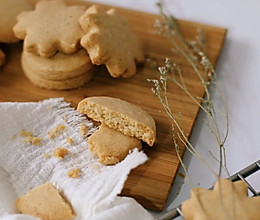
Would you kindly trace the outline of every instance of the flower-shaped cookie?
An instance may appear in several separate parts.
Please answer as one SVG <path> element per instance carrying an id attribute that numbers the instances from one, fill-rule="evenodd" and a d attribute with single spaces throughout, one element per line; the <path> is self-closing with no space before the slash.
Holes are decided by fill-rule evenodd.
<path id="1" fill-rule="evenodd" d="M 100 65 L 105 64 L 108 70 L 112 77 L 118 77 L 122 75 L 124 77 L 129 77 L 133 76 L 136 72 L 136 63 L 140 63 L 144 61 L 144 56 L 138 41 L 134 34 L 132 32 L 130 25 L 127 20 L 116 13 L 114 9 L 112 9 L 105 11 L 98 6 L 94 5 L 86 10 L 85 14 L 80 17 L 79 21 L 82 28 L 86 34 L 81 41 L 81 45 L 88 51 L 91 60 L 93 64 Z"/>
<path id="2" fill-rule="evenodd" d="M 80 47 L 80 40 L 84 34 L 79 24 L 78 20 L 80 16 L 84 14 L 85 8 L 84 6 L 66 6 L 63 1 L 40 1 L 36 6 L 35 11 L 24 12 L 17 16 L 18 22 L 13 29 L 17 38 L 24 39 L 24 48 L 27 52 L 31 52 L 37 55 L 44 57 L 50 57 L 54 55 L 58 50 L 66 54 L 71 54 L 77 51 Z"/>
<path id="3" fill-rule="evenodd" d="M 246 183 L 242 181 L 232 182 L 226 179 L 220 179 L 216 184 L 213 190 L 208 190 L 200 188 L 196 188 L 192 189 L 191 194 L 191 198 L 182 204 L 182 211 L 184 216 L 186 220 L 228 220 L 232 219 L 237 220 L 242 220 L 246 219 L 255 220 L 259 219 L 260 197 L 248 197 Z"/>

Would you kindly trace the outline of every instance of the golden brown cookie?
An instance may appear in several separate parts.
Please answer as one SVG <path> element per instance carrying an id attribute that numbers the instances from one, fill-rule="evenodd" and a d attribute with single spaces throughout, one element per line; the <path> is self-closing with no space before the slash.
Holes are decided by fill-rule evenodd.
<path id="1" fill-rule="evenodd" d="M 16 19 L 17 15 L 24 11 L 28 11 L 33 9 L 32 5 L 25 0 L 0 0 L 0 42 L 9 43 L 17 42 L 20 40 L 14 35 L 13 30 L 13 28 L 17 21 Z"/>
<path id="2" fill-rule="evenodd" d="M 122 76 L 125 77 L 129 77 L 133 76 L 136 72 L 136 63 L 142 63 L 144 60 L 144 56 L 142 50 L 138 41 L 131 29 L 129 22 L 124 18 L 117 14 L 113 8 L 105 12 L 101 7 L 95 5 L 86 10 L 84 15 L 80 17 L 79 21 L 81 26 L 85 33 L 85 36 L 81 39 L 81 44 L 88 52 L 90 56 L 92 63 L 98 65 L 105 64 L 111 76 L 116 77 Z"/>
<path id="3" fill-rule="evenodd" d="M 4 65 L 5 63 L 6 57 L 3 51 L 0 49 L 0 67 Z"/>
<path id="4" fill-rule="evenodd" d="M 190 199 L 186 201 L 182 204 L 182 210 L 185 220 L 227 220 L 233 219 L 236 220 L 243 220 L 247 219 L 254 220 L 259 220 L 260 197 L 248 197 L 247 188 L 246 183 L 242 181 L 232 182 L 226 179 L 221 178 L 216 184 L 213 190 L 208 190 L 200 188 L 196 188 L 192 189 Z"/>
<path id="5" fill-rule="evenodd" d="M 16 37 L 20 39 L 24 39 L 24 50 L 35 54 L 44 57 L 51 57 L 58 51 L 62 52 L 66 54 L 71 54 L 77 51 L 80 47 L 80 40 L 83 36 L 83 32 L 79 24 L 78 20 L 81 15 L 84 14 L 85 8 L 84 6 L 66 6 L 64 2 L 58 0 L 56 1 L 40 1 L 36 6 L 35 10 L 30 12 L 25 12 L 21 13 L 18 17 L 18 23 L 14 27 L 14 32 Z"/>
<path id="6" fill-rule="evenodd" d="M 33 189 L 25 195 L 17 199 L 16 204 L 17 209 L 22 213 L 41 218 L 43 220 L 67 220 L 71 219 L 75 217 L 73 213 L 72 209 L 68 203 L 62 198 L 58 191 L 51 183 L 48 182 Z"/>
<path id="7" fill-rule="evenodd" d="M 67 90 L 71 89 L 78 88 L 85 85 L 92 77 L 95 71 L 95 68 L 88 71 L 88 72 L 76 77 L 70 79 L 64 80 L 59 80 L 61 81 L 55 80 L 48 80 L 41 78 L 34 73 L 27 69 L 23 65 L 23 69 L 25 74 L 30 81 L 36 86 L 47 89 L 54 90 Z"/>
<path id="8" fill-rule="evenodd" d="M 153 145 L 156 137 L 156 128 L 154 118 L 145 111 L 139 107 L 135 105 L 120 99 L 111 97 L 101 96 L 96 97 L 89 97 L 81 101 L 78 105 L 77 109 L 80 113 L 85 114 L 89 117 L 106 125 L 111 128 L 121 132 L 125 135 L 135 137 L 146 142 L 151 146 Z"/>
<path id="9" fill-rule="evenodd" d="M 31 82 L 35 85 L 42 88 L 54 90 L 65 90 L 77 88 L 82 86 L 86 84 L 92 77 L 97 68 L 93 67 L 85 72 L 80 73 L 82 74 L 71 78 L 58 80 L 49 80 L 42 77 L 42 71 L 40 74 L 36 71 L 32 70 L 34 68 L 31 64 L 27 62 L 26 55 L 29 53 L 23 52 L 22 55 L 21 59 L 22 67 L 24 73 Z M 65 72 L 60 73 L 61 76 L 68 76 L 69 74 Z M 70 74 L 71 73 L 71 69 L 68 69 Z M 74 56 L 72 55 L 66 55 L 69 56 Z M 49 59 L 50 61 L 51 63 L 51 59 Z M 66 71 L 65 68 L 64 71 Z M 36 56 L 38 55 L 33 55 Z M 41 58 L 43 57 L 38 57 Z"/>
<path id="10" fill-rule="evenodd" d="M 120 132 L 110 128 L 105 125 L 102 124 L 98 130 L 93 134 L 89 137 L 88 142 L 90 151 L 99 158 L 99 162 L 104 164 L 106 165 L 110 165 L 115 164 L 121 161 L 127 156 L 129 152 L 135 148 L 138 148 L 138 151 L 142 149 L 141 141 L 134 137 L 127 136 Z"/>
<path id="11" fill-rule="evenodd" d="M 54 56 L 50 58 L 41 57 L 29 52 L 24 51 L 22 57 L 24 65 L 28 66 L 31 72 L 35 72 L 40 77 L 47 80 L 64 80 L 76 77 L 81 75 L 89 71 L 94 66 L 91 62 L 87 53 L 85 49 L 81 49 L 73 54 L 69 55 L 59 52 Z"/>

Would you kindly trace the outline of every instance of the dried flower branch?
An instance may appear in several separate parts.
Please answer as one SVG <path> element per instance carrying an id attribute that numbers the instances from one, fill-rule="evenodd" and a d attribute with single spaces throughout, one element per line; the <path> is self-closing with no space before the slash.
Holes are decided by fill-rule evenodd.
<path id="1" fill-rule="evenodd" d="M 188 175 L 187 171 L 180 155 L 180 149 L 176 140 L 177 136 L 189 152 L 201 161 L 217 176 L 221 174 L 223 167 L 227 172 L 225 153 L 225 144 L 228 134 L 229 128 L 228 109 L 226 101 L 222 93 L 222 91 L 217 79 L 213 66 L 205 53 L 205 39 L 203 30 L 198 30 L 198 35 L 194 41 L 188 41 L 184 39 L 180 30 L 177 20 L 171 15 L 167 15 L 164 13 L 162 1 L 156 4 L 159 7 L 162 20 L 157 20 L 155 24 L 156 33 L 160 34 L 169 40 L 172 45 L 172 52 L 185 59 L 189 64 L 198 78 L 205 92 L 205 97 L 195 97 L 189 90 L 184 79 L 182 69 L 168 58 L 166 58 L 164 66 L 157 68 L 160 75 L 159 79 L 148 79 L 148 81 L 154 84 L 152 91 L 158 98 L 164 109 L 173 122 L 172 129 L 172 134 L 174 146 L 180 161 L 187 175 Z M 199 154 L 189 141 L 184 132 L 183 127 L 179 124 L 170 107 L 167 94 L 167 88 L 169 80 L 173 82 L 188 95 L 191 99 L 207 116 L 206 122 L 219 147 L 219 169 L 217 174 Z M 221 112 L 216 109 L 211 96 L 210 91 L 212 88 L 216 91 L 224 104 L 225 108 L 224 112 Z M 220 130 L 218 123 L 218 116 L 220 112 L 224 116 L 226 123 L 226 127 L 223 135 Z"/>

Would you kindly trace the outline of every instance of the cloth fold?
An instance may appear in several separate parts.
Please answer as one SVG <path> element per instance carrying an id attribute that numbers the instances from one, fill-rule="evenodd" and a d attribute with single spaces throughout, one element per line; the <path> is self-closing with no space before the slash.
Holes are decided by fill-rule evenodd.
<path id="1" fill-rule="evenodd" d="M 38 219 L 29 216 L 16 214 L 15 201 L 18 197 L 26 193 L 31 189 L 48 181 L 52 183 L 71 204 L 76 214 L 76 220 L 87 219 L 95 220 L 96 219 L 152 219 L 152 217 L 145 209 L 132 198 L 118 197 L 131 170 L 147 161 L 147 156 L 142 152 L 135 150 L 129 154 L 125 160 L 113 166 L 105 166 L 98 163 L 97 159 L 88 149 L 86 140 L 97 128 L 92 123 L 79 113 L 61 98 L 44 100 L 40 102 L 20 103 L 0 103 L 0 125 L 1 129 L 0 138 L 0 216 L 4 220 L 15 219 Z M 63 147 L 69 150 L 69 154 L 62 160 L 52 156 L 52 151 L 58 147 Z M 81 173 L 79 178 L 69 178 L 66 173 L 72 169 L 80 169 Z M 62 132 L 56 129 L 57 133 L 50 139 L 49 133 L 61 125 L 65 128 Z M 87 131 L 83 136 L 80 133 L 81 124 L 86 125 Z M 34 144 L 31 138 L 38 138 L 39 142 Z M 72 144 L 67 141 L 67 136 L 73 140 Z"/>

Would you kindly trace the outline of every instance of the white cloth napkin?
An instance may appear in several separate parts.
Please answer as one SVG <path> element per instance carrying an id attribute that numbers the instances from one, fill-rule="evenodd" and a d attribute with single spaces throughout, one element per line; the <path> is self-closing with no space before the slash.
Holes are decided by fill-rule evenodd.
<path id="1" fill-rule="evenodd" d="M 40 102 L 22 103 L 0 103 L 0 215 L 0 219 L 11 220 L 32 220 L 36 218 L 16 213 L 15 200 L 20 196 L 26 193 L 31 189 L 48 181 L 52 183 L 70 202 L 76 214 L 76 220 L 87 219 L 95 220 L 104 219 L 132 219 L 139 220 L 152 219 L 152 217 L 145 209 L 132 198 L 122 197 L 117 196 L 121 191 L 129 173 L 132 169 L 147 161 L 147 156 L 142 152 L 134 151 L 128 155 L 126 159 L 114 166 L 102 166 L 88 149 L 86 140 L 88 136 L 94 132 L 96 128 L 93 124 L 80 114 L 61 98 L 44 100 Z M 22 130 L 26 132 L 31 132 L 34 136 L 43 138 L 40 146 L 34 146 L 28 143 L 25 138 L 19 135 Z M 68 155 L 62 160 L 52 156 L 52 152 L 57 147 L 64 147 L 70 151 Z M 65 125 L 66 129 L 63 133 L 52 140 L 49 139 L 48 132 L 59 125 Z M 80 168 L 82 172 L 80 178 L 75 179 L 70 178 L 66 175 L 67 171 L 75 168 Z M 83 122 L 89 130 L 84 136 L 80 135 L 80 126 Z M 66 140 L 68 136 L 74 141 L 71 146 Z M 51 156 L 48 158 L 44 157 L 45 153 Z"/>

